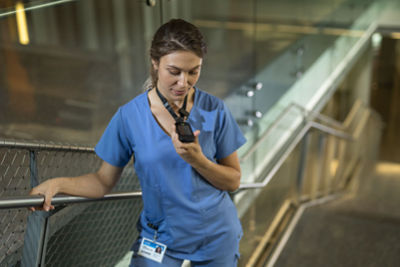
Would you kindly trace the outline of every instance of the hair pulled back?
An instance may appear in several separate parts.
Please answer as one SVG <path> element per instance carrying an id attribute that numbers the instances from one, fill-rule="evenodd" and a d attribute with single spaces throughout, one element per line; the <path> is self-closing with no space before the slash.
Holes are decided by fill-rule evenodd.
<path id="1" fill-rule="evenodd" d="M 150 53 L 150 58 L 159 64 L 161 57 L 177 51 L 189 51 L 195 53 L 198 57 L 203 58 L 207 51 L 206 44 L 203 36 L 197 27 L 187 21 L 180 19 L 172 19 L 161 26 L 155 33 L 151 44 Z M 153 87 L 156 87 L 158 77 L 152 63 L 150 72 Z"/>

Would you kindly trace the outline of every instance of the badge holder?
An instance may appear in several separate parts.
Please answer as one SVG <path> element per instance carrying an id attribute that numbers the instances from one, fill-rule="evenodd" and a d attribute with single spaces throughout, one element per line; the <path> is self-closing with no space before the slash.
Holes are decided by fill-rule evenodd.
<path id="1" fill-rule="evenodd" d="M 156 241 L 157 236 L 157 232 L 156 230 L 154 236 L 153 240 L 143 237 L 142 240 L 141 244 L 138 251 L 138 255 L 142 256 L 151 260 L 161 263 L 163 259 L 165 253 L 167 249 L 167 245 L 157 242 Z"/>

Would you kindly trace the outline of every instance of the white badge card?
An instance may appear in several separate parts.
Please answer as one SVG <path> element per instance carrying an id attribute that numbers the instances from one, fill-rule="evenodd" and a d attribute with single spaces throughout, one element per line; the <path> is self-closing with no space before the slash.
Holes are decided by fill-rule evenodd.
<path id="1" fill-rule="evenodd" d="M 165 245 L 143 237 L 142 240 L 141 244 L 138 251 L 138 255 L 142 256 L 155 261 L 161 263 L 165 253 L 167 246 Z"/>

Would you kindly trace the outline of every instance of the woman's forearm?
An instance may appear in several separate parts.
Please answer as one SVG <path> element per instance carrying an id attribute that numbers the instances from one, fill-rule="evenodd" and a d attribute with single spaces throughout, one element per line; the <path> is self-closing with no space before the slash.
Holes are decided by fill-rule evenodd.
<path id="1" fill-rule="evenodd" d="M 203 154 L 198 138 L 200 131 L 196 130 L 194 133 L 195 137 L 195 141 L 191 143 L 183 143 L 179 141 L 178 135 L 174 132 L 171 133 L 171 137 L 176 151 L 182 158 L 194 168 L 209 182 L 218 189 L 230 191 L 234 191 L 239 188 L 240 183 L 241 173 L 239 161 L 236 151 L 221 159 L 216 163 L 210 160 Z"/>
<path id="2" fill-rule="evenodd" d="M 102 180 L 96 172 L 76 177 L 65 177 L 55 178 L 53 182 L 56 189 L 56 193 L 61 193 L 65 194 L 85 197 L 92 198 L 98 198 L 103 196 L 111 191 L 113 185 L 108 185 L 102 182 Z"/>
<path id="3" fill-rule="evenodd" d="M 102 165 L 98 171 L 94 173 L 91 173 L 76 177 L 68 177 L 56 178 L 54 182 L 57 190 L 57 193 L 61 193 L 75 195 L 92 198 L 96 198 L 101 197 L 110 192 L 114 186 L 117 182 L 122 172 L 123 168 L 116 167 L 109 164 L 103 161 Z"/>
<path id="4" fill-rule="evenodd" d="M 75 177 L 62 177 L 50 179 L 33 188 L 30 193 L 32 195 L 41 195 L 45 196 L 45 201 L 42 208 L 47 211 L 54 208 L 51 204 L 51 201 L 54 195 L 61 193 L 92 198 L 98 198 L 103 196 L 112 190 L 112 189 L 117 182 L 122 172 L 123 168 L 116 167 L 104 162 L 103 162 L 100 168 L 97 172 Z M 37 208 L 32 207 L 31 210 L 35 210 Z"/>
<path id="5" fill-rule="evenodd" d="M 223 165 L 218 163 L 214 163 L 205 157 L 203 159 L 192 165 L 196 170 L 198 172 L 210 183 L 217 188 L 222 190 L 233 191 L 237 190 L 240 184 L 241 172 L 236 169 L 232 167 Z"/>

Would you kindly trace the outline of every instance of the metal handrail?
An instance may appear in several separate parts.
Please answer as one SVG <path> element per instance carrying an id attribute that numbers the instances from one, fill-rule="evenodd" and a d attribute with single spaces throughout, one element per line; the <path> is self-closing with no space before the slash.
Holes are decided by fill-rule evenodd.
<path id="1" fill-rule="evenodd" d="M 293 106 L 301 110 L 304 114 L 306 118 L 310 115 L 312 115 L 319 119 L 320 120 L 327 123 L 340 129 L 344 129 L 343 122 L 341 122 L 330 117 L 322 114 L 318 112 L 311 110 L 307 109 L 299 104 L 297 103 L 292 103 Z"/>
<path id="2" fill-rule="evenodd" d="M 80 203 L 101 201 L 129 199 L 143 196 L 141 191 L 133 191 L 131 192 L 120 192 L 108 194 L 100 198 L 88 198 L 75 196 L 65 195 L 57 195 L 53 197 L 52 201 L 52 205 L 62 205 Z M 25 208 L 38 206 L 42 206 L 44 202 L 45 197 L 41 195 L 27 195 L 29 196 L 8 197 L 0 199 L 0 209 Z"/>
<path id="3" fill-rule="evenodd" d="M 40 9 L 48 7 L 62 4 L 76 1 L 76 0 L 58 0 L 48 3 L 37 4 L 29 7 L 25 7 L 24 9 L 25 11 L 29 11 L 37 9 Z M 7 11 L 9 12 L 0 13 L 0 18 L 4 17 L 11 16 L 17 13 L 18 11 L 14 9 L 14 10 Z"/>
<path id="4" fill-rule="evenodd" d="M 94 147 L 90 147 L 71 145 L 48 144 L 43 143 L 25 142 L 18 141 L 4 140 L 0 140 L 0 148 L 3 147 L 9 147 L 11 146 L 15 148 L 27 149 L 34 150 L 38 149 L 59 150 L 77 152 L 94 152 Z"/>
<path id="5" fill-rule="evenodd" d="M 351 135 L 343 131 L 337 130 L 328 126 L 312 121 L 311 121 L 307 123 L 310 124 L 312 128 L 318 129 L 319 130 L 325 133 L 335 136 L 339 138 L 344 139 L 351 141 L 354 141 L 354 137 Z"/>
<path id="6" fill-rule="evenodd" d="M 270 133 L 282 119 L 289 111 L 293 106 L 293 104 L 290 104 L 281 112 L 274 122 L 270 125 L 256 142 L 252 146 L 244 155 L 240 157 L 240 161 L 243 162 L 247 161 L 247 160 L 258 148 L 264 141 Z"/>
<path id="7" fill-rule="evenodd" d="M 318 123 L 310 121 L 302 129 L 299 133 L 293 140 L 287 148 L 282 155 L 274 165 L 272 169 L 268 172 L 266 176 L 262 182 L 252 183 L 241 184 L 238 190 L 249 189 L 253 189 L 265 187 L 276 173 L 289 156 L 295 147 L 310 129 L 313 128 L 319 130 L 323 132 L 337 137 L 343 139 L 350 141 L 354 141 L 354 138 L 350 135 L 346 133 Z"/>
<path id="8" fill-rule="evenodd" d="M 240 159 L 241 163 L 247 161 L 250 157 L 258 148 L 264 141 L 268 137 L 270 133 L 290 110 L 293 107 L 297 108 L 303 113 L 304 119 L 308 120 L 309 114 L 311 114 L 322 121 L 335 126 L 344 130 L 343 123 L 322 114 L 311 110 L 309 110 L 296 103 L 290 103 L 279 115 L 276 119 L 264 132 L 258 140 L 254 143 L 250 149 L 249 148 Z"/>

